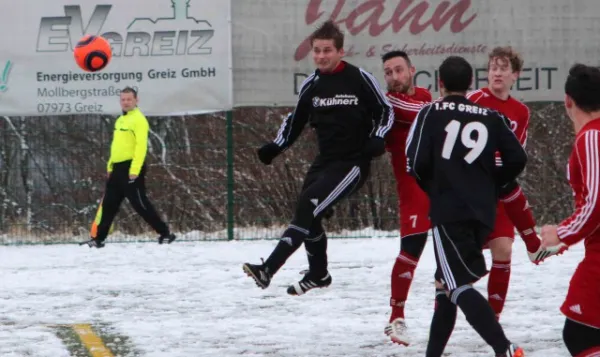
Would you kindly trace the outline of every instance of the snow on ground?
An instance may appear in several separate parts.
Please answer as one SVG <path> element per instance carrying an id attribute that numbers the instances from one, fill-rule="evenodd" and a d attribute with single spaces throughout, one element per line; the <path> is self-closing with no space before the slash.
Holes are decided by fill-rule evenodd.
<path id="1" fill-rule="evenodd" d="M 275 278 L 268 290 L 260 290 L 241 270 L 243 262 L 259 262 L 261 257 L 267 257 L 277 241 L 181 242 L 166 246 L 149 243 L 110 244 L 100 251 L 74 245 L 0 247 L 0 357 L 65 357 L 71 355 L 51 325 L 81 323 L 110 326 L 122 336 L 126 336 L 135 351 L 126 352 L 122 356 L 174 357 L 209 356 L 278 356 L 282 357 L 301 356 L 424 356 L 433 305 L 433 273 L 435 265 L 431 242 L 427 246 L 414 280 L 407 304 L 407 318 L 415 342 L 408 348 L 390 344 L 382 332 L 388 318 L 390 275 L 399 244 L 397 239 L 367 239 L 329 240 L 330 270 L 334 281 L 330 288 L 310 292 L 302 297 L 289 297 L 285 291 L 287 285 L 301 278 L 300 271 L 306 267 L 305 251 L 301 248 Z M 558 309 L 566 293 L 570 277 L 583 255 L 583 247 L 579 246 L 536 267 L 526 257 L 524 246 L 518 238 L 514 250 L 512 278 L 508 299 L 501 321 L 510 339 L 524 347 L 528 357 L 569 356 L 560 339 L 564 319 Z M 492 352 L 459 314 L 459 320 L 446 352 L 448 356 L 492 356 Z M 486 278 L 476 285 L 487 297 Z"/>

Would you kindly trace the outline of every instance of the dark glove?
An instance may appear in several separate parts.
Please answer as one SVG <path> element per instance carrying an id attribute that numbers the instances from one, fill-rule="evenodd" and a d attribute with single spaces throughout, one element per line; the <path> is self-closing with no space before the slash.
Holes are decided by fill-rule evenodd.
<path id="1" fill-rule="evenodd" d="M 270 165 L 273 159 L 279 155 L 282 151 L 281 147 L 275 143 L 271 142 L 262 146 L 262 147 L 257 150 L 257 154 L 261 162 L 266 165 Z"/>
<path id="2" fill-rule="evenodd" d="M 371 138 L 366 144 L 363 150 L 363 154 L 367 159 L 371 159 L 383 155 L 385 152 L 385 140 L 380 137 L 375 136 Z"/>
<path id="3" fill-rule="evenodd" d="M 512 181 L 503 185 L 500 185 L 499 190 L 499 198 L 501 199 L 505 198 L 515 191 L 519 186 L 518 182 L 515 180 Z"/>

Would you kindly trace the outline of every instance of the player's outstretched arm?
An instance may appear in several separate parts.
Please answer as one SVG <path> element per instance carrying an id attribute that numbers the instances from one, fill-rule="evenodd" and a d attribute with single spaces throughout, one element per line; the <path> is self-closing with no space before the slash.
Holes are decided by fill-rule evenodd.
<path id="1" fill-rule="evenodd" d="M 511 129 L 510 124 L 507 118 L 499 114 L 500 118 L 496 121 L 498 124 L 498 132 L 499 136 L 498 147 L 503 165 L 497 167 L 496 179 L 501 187 L 505 186 L 515 181 L 515 180 L 523 171 L 527 162 L 527 155 L 519 140 Z"/>
<path id="2" fill-rule="evenodd" d="M 600 228 L 600 204 L 598 204 L 600 172 L 600 132 L 592 130 L 578 138 L 574 149 L 579 159 L 579 165 L 581 172 L 581 177 L 584 178 L 584 186 L 583 190 L 585 199 L 582 204 L 577 204 L 575 212 L 571 216 L 560 223 L 557 229 L 557 233 L 562 242 L 569 246 L 574 244 L 584 239 L 589 236 Z"/>
<path id="3" fill-rule="evenodd" d="M 308 121 L 310 114 L 310 101 L 308 97 L 308 93 L 313 84 L 314 73 L 303 82 L 296 107 L 293 112 L 289 114 L 284 118 L 276 137 L 273 141 L 264 145 L 256 151 L 262 164 L 269 165 L 273 159 L 292 145 L 301 134 Z"/>

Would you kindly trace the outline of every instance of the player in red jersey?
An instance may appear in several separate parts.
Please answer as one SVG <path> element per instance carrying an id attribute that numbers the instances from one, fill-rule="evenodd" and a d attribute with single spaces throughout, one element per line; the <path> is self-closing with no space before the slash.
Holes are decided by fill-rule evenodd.
<path id="1" fill-rule="evenodd" d="M 427 240 L 428 231 L 430 227 L 429 214 L 429 200 L 427 196 L 421 189 L 414 178 L 407 173 L 406 166 L 405 144 L 411 124 L 420 109 L 420 103 L 432 101 L 432 97 L 429 91 L 425 88 L 414 86 L 413 81 L 415 69 L 406 53 L 402 51 L 392 51 L 385 54 L 382 58 L 384 70 L 384 75 L 388 88 L 387 97 L 394 108 L 396 121 L 386 137 L 386 146 L 391 155 L 391 161 L 395 177 L 399 204 L 399 213 L 401 248 L 392 270 L 391 277 L 391 296 L 390 303 L 392 310 L 385 332 L 394 342 L 405 345 L 410 343 L 406 331 L 406 326 L 404 320 L 404 307 L 417 264 Z M 414 100 L 414 104 L 407 101 Z"/>
<path id="2" fill-rule="evenodd" d="M 561 246 L 563 250 L 583 240 L 585 247 L 585 256 L 578 266 L 571 280 L 566 298 L 560 309 L 566 318 L 563 334 L 563 339 L 572 356 L 583 357 L 600 357 L 600 204 L 599 200 L 600 178 L 600 69 L 578 64 L 570 68 L 565 87 L 565 103 L 566 111 L 574 126 L 576 137 L 569 161 L 567 172 L 569 182 L 573 190 L 575 201 L 575 212 L 558 225 L 549 225 L 542 228 L 543 247 Z"/>
<path id="3" fill-rule="evenodd" d="M 532 211 L 522 190 L 515 182 L 511 187 L 504 188 L 497 209 L 497 214 L 495 228 L 489 237 L 486 246 L 490 249 L 492 256 L 492 267 L 489 274 L 488 287 L 488 295 L 489 301 L 498 318 L 503 310 L 508 290 L 511 268 L 512 247 L 514 240 L 515 227 L 525 243 L 530 260 L 537 264 L 555 252 L 544 250 L 541 246 L 541 242 L 535 230 L 536 223 Z M 470 92 L 466 97 L 479 105 L 498 111 L 510 120 L 513 131 L 524 147 L 526 146 L 530 114 L 526 105 L 510 95 L 510 90 L 516 81 L 523 67 L 523 61 L 520 55 L 510 47 L 496 47 L 489 53 L 488 68 L 488 87 Z M 501 160 L 497 156 L 497 164 L 502 165 Z"/>

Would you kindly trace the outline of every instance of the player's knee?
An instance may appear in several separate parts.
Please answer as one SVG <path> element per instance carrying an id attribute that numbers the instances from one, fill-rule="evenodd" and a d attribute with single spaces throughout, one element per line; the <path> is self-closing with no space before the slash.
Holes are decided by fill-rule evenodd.
<path id="1" fill-rule="evenodd" d="M 508 237 L 503 237 L 492 240 L 489 244 L 493 260 L 510 261 L 512 256 L 512 250 L 513 240 Z"/>
<path id="2" fill-rule="evenodd" d="M 313 239 L 320 238 L 326 235 L 324 229 L 320 223 L 318 224 L 313 224 L 310 229 L 308 237 Z"/>
<path id="3" fill-rule="evenodd" d="M 131 205 L 137 212 L 144 211 L 144 205 L 142 201 L 141 202 L 141 197 L 134 197 L 136 196 L 129 198 L 129 201 Z"/>
<path id="4" fill-rule="evenodd" d="M 447 291 L 445 285 L 441 282 L 437 280 L 435 280 L 435 285 L 436 291 Z"/>
<path id="5" fill-rule="evenodd" d="M 296 225 L 292 222 L 284 232 L 280 241 L 286 243 L 290 246 L 295 249 L 299 248 L 302 245 L 309 235 L 309 230 L 302 227 Z"/>
<path id="6" fill-rule="evenodd" d="M 423 251 L 427 241 L 427 233 L 421 233 L 417 234 L 406 236 L 401 239 L 401 251 L 406 253 L 418 260 L 420 257 Z"/>
<path id="7" fill-rule="evenodd" d="M 444 289 L 436 289 L 435 303 L 434 308 L 436 314 L 442 319 L 448 321 L 455 321 L 457 313 L 457 309 L 456 305 L 451 302 L 449 297 L 449 293 Z"/>
<path id="8" fill-rule="evenodd" d="M 435 285 L 436 297 L 436 303 L 440 301 L 446 301 L 450 302 L 451 292 L 448 288 L 448 287 L 444 282 L 437 280 L 435 280 L 434 285 Z"/>
<path id="9" fill-rule="evenodd" d="M 311 202 L 309 198 L 301 196 L 298 200 L 294 217 L 292 221 L 293 224 L 300 227 L 309 229 L 313 225 L 315 217 L 314 214 L 317 208 L 315 204 Z"/>
<path id="10" fill-rule="evenodd" d="M 449 290 L 449 294 L 448 296 L 450 300 L 453 304 L 458 305 L 458 300 L 462 294 L 472 289 L 474 289 L 473 288 L 472 284 L 466 284 L 459 287 Z"/>

